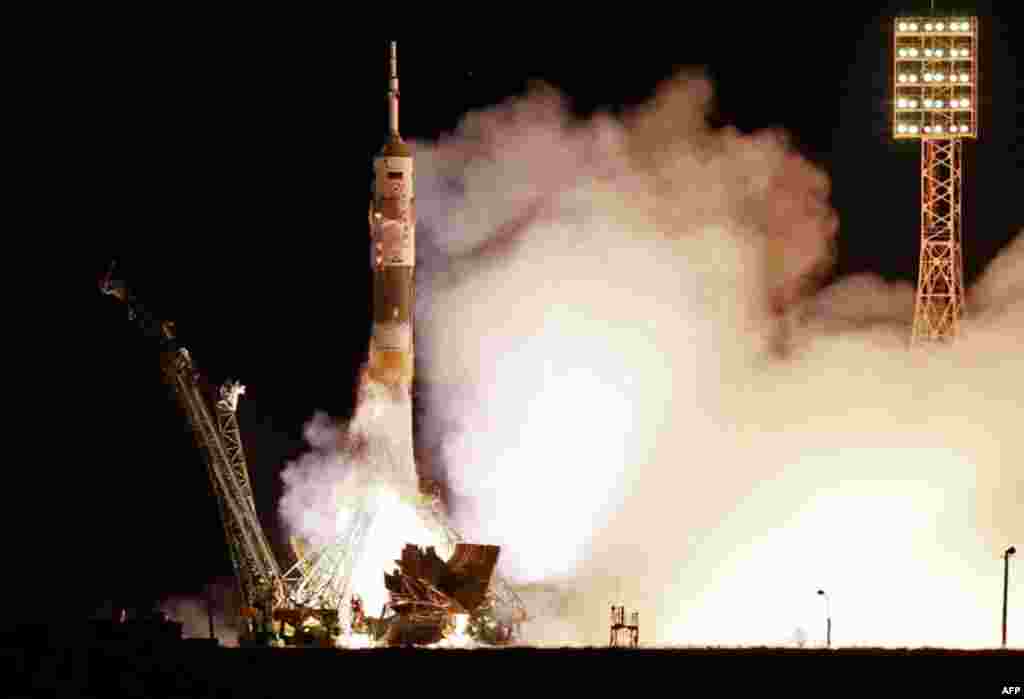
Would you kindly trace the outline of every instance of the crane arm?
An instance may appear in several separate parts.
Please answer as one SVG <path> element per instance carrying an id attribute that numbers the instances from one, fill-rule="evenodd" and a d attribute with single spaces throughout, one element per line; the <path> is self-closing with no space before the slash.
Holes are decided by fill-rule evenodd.
<path id="1" fill-rule="evenodd" d="M 244 385 L 231 381 L 224 384 L 212 411 L 202 388 L 202 376 L 193 363 L 190 353 L 177 339 L 173 323 L 161 320 L 149 312 L 122 282 L 112 279 L 113 265 L 100 285 L 102 293 L 114 296 L 128 307 L 129 316 L 147 336 L 158 340 L 162 350 L 164 378 L 174 388 L 176 398 L 186 414 L 207 465 L 212 487 L 216 497 L 232 560 L 246 606 L 262 606 L 268 602 L 277 606 L 286 600 L 283 577 L 257 516 L 243 447 L 236 415 L 238 398 L 244 391 Z"/>

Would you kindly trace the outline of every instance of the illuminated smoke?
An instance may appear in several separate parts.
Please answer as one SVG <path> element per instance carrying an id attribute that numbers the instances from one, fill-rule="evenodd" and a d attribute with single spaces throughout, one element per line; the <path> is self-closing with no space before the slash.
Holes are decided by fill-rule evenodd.
<path id="1" fill-rule="evenodd" d="M 172 620 L 182 623 L 182 637 L 187 638 L 209 638 L 210 630 L 209 605 L 212 601 L 214 633 L 221 645 L 233 647 L 238 645 L 240 622 L 236 614 L 231 614 L 227 610 L 238 607 L 233 603 L 237 597 L 237 586 L 231 581 L 217 581 L 208 585 L 212 587 L 208 599 L 190 596 L 172 596 L 160 602 L 160 609 Z"/>
<path id="2" fill-rule="evenodd" d="M 342 429 L 325 415 L 317 414 L 306 427 L 305 435 L 311 449 L 284 469 L 285 491 L 278 508 L 291 534 L 299 537 L 310 553 L 331 544 L 344 534 L 360 514 L 369 513 L 372 520 L 363 540 L 363 548 L 351 577 L 351 590 L 360 595 L 367 615 L 378 615 L 387 599 L 383 573 L 391 572 L 406 543 L 437 546 L 439 555 L 447 555 L 441 535 L 425 523 L 417 511 L 418 486 L 412 447 L 411 413 L 407 397 L 397 395 L 388 388 L 365 379 L 354 419 Z"/>
<path id="3" fill-rule="evenodd" d="M 425 238 L 418 343 L 430 381 L 449 388 L 425 410 L 434 438 L 441 439 L 457 521 L 470 540 L 503 545 L 500 568 L 520 583 L 547 583 L 552 589 L 528 638 L 537 641 L 605 644 L 610 602 L 640 611 L 642 643 L 778 643 L 799 623 L 815 645 L 825 629 L 820 587 L 830 591 L 835 644 L 988 646 L 997 643 L 1001 549 L 1022 535 L 1021 406 L 1022 255 L 1019 241 L 991 266 L 960 345 L 942 353 L 906 352 L 913 290 L 869 277 L 847 279 L 815 294 L 814 280 L 830 266 L 837 221 L 828 203 L 828 178 L 788 148 L 783 134 L 709 130 L 704 121 L 711 88 L 698 76 L 684 76 L 663 87 L 651 104 L 619 121 L 606 117 L 574 122 L 550 88 L 469 117 L 455 134 L 417 149 L 418 207 Z M 775 351 L 782 324 L 788 324 L 785 354 Z"/>

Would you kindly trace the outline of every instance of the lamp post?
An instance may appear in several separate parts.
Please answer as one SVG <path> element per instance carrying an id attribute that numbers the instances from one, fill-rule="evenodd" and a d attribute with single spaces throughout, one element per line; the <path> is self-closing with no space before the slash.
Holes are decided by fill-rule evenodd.
<path id="1" fill-rule="evenodd" d="M 827 622 L 826 631 L 826 647 L 831 648 L 831 629 L 832 625 L 830 609 L 830 603 L 828 594 L 824 590 L 818 589 L 817 594 L 824 597 L 826 604 L 826 618 Z"/>
<path id="2" fill-rule="evenodd" d="M 1004 553 L 1004 578 L 1003 595 L 1002 618 L 1002 648 L 1007 648 L 1007 621 L 1008 599 L 1008 585 L 1009 557 L 1017 552 L 1014 546 L 1010 546 Z"/>

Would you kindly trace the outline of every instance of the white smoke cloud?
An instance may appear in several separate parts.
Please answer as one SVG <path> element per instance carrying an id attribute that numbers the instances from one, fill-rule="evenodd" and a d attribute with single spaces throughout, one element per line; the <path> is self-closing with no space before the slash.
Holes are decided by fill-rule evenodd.
<path id="1" fill-rule="evenodd" d="M 470 539 L 503 545 L 501 567 L 516 581 L 565 585 L 561 601 L 532 628 L 537 642 L 606 643 L 609 602 L 640 610 L 643 641 L 657 644 L 776 643 L 794 628 L 823 629 L 822 588 L 829 590 L 836 643 L 978 646 L 996 643 L 1002 547 L 1021 535 L 1024 482 L 1016 462 L 1021 446 L 1020 356 L 1019 242 L 994 264 L 978 288 L 980 314 L 958 346 L 940 353 L 908 352 L 895 338 L 913 300 L 910 291 L 867 278 L 847 280 L 797 305 L 806 312 L 797 351 L 784 360 L 767 351 L 776 322 L 772 313 L 795 305 L 813 278 L 830 264 L 836 218 L 827 203 L 828 178 L 792 152 L 780 134 L 708 130 L 703 119 L 711 88 L 697 76 L 685 76 L 665 87 L 651 105 L 622 121 L 572 122 L 549 89 L 471 117 L 451 138 L 417 148 L 417 208 L 439 257 L 427 261 L 430 311 L 417 330 L 431 380 L 465 389 L 470 399 L 432 403 L 426 413 L 445 435 L 444 453 L 459 524 Z"/>

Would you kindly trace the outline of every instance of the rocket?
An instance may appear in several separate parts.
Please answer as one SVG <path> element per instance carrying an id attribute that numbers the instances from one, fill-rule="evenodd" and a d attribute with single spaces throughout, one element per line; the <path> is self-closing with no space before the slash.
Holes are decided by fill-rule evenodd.
<path id="1" fill-rule="evenodd" d="M 415 241 L 415 210 L 414 165 L 412 150 L 403 141 L 399 132 L 399 97 L 396 42 L 391 41 L 389 55 L 389 86 L 388 93 L 389 139 L 374 160 L 374 173 L 369 218 L 371 242 L 371 263 L 373 271 L 373 321 L 369 358 L 369 375 L 373 380 L 397 388 L 411 388 L 414 362 L 412 311 L 414 299 Z"/>

